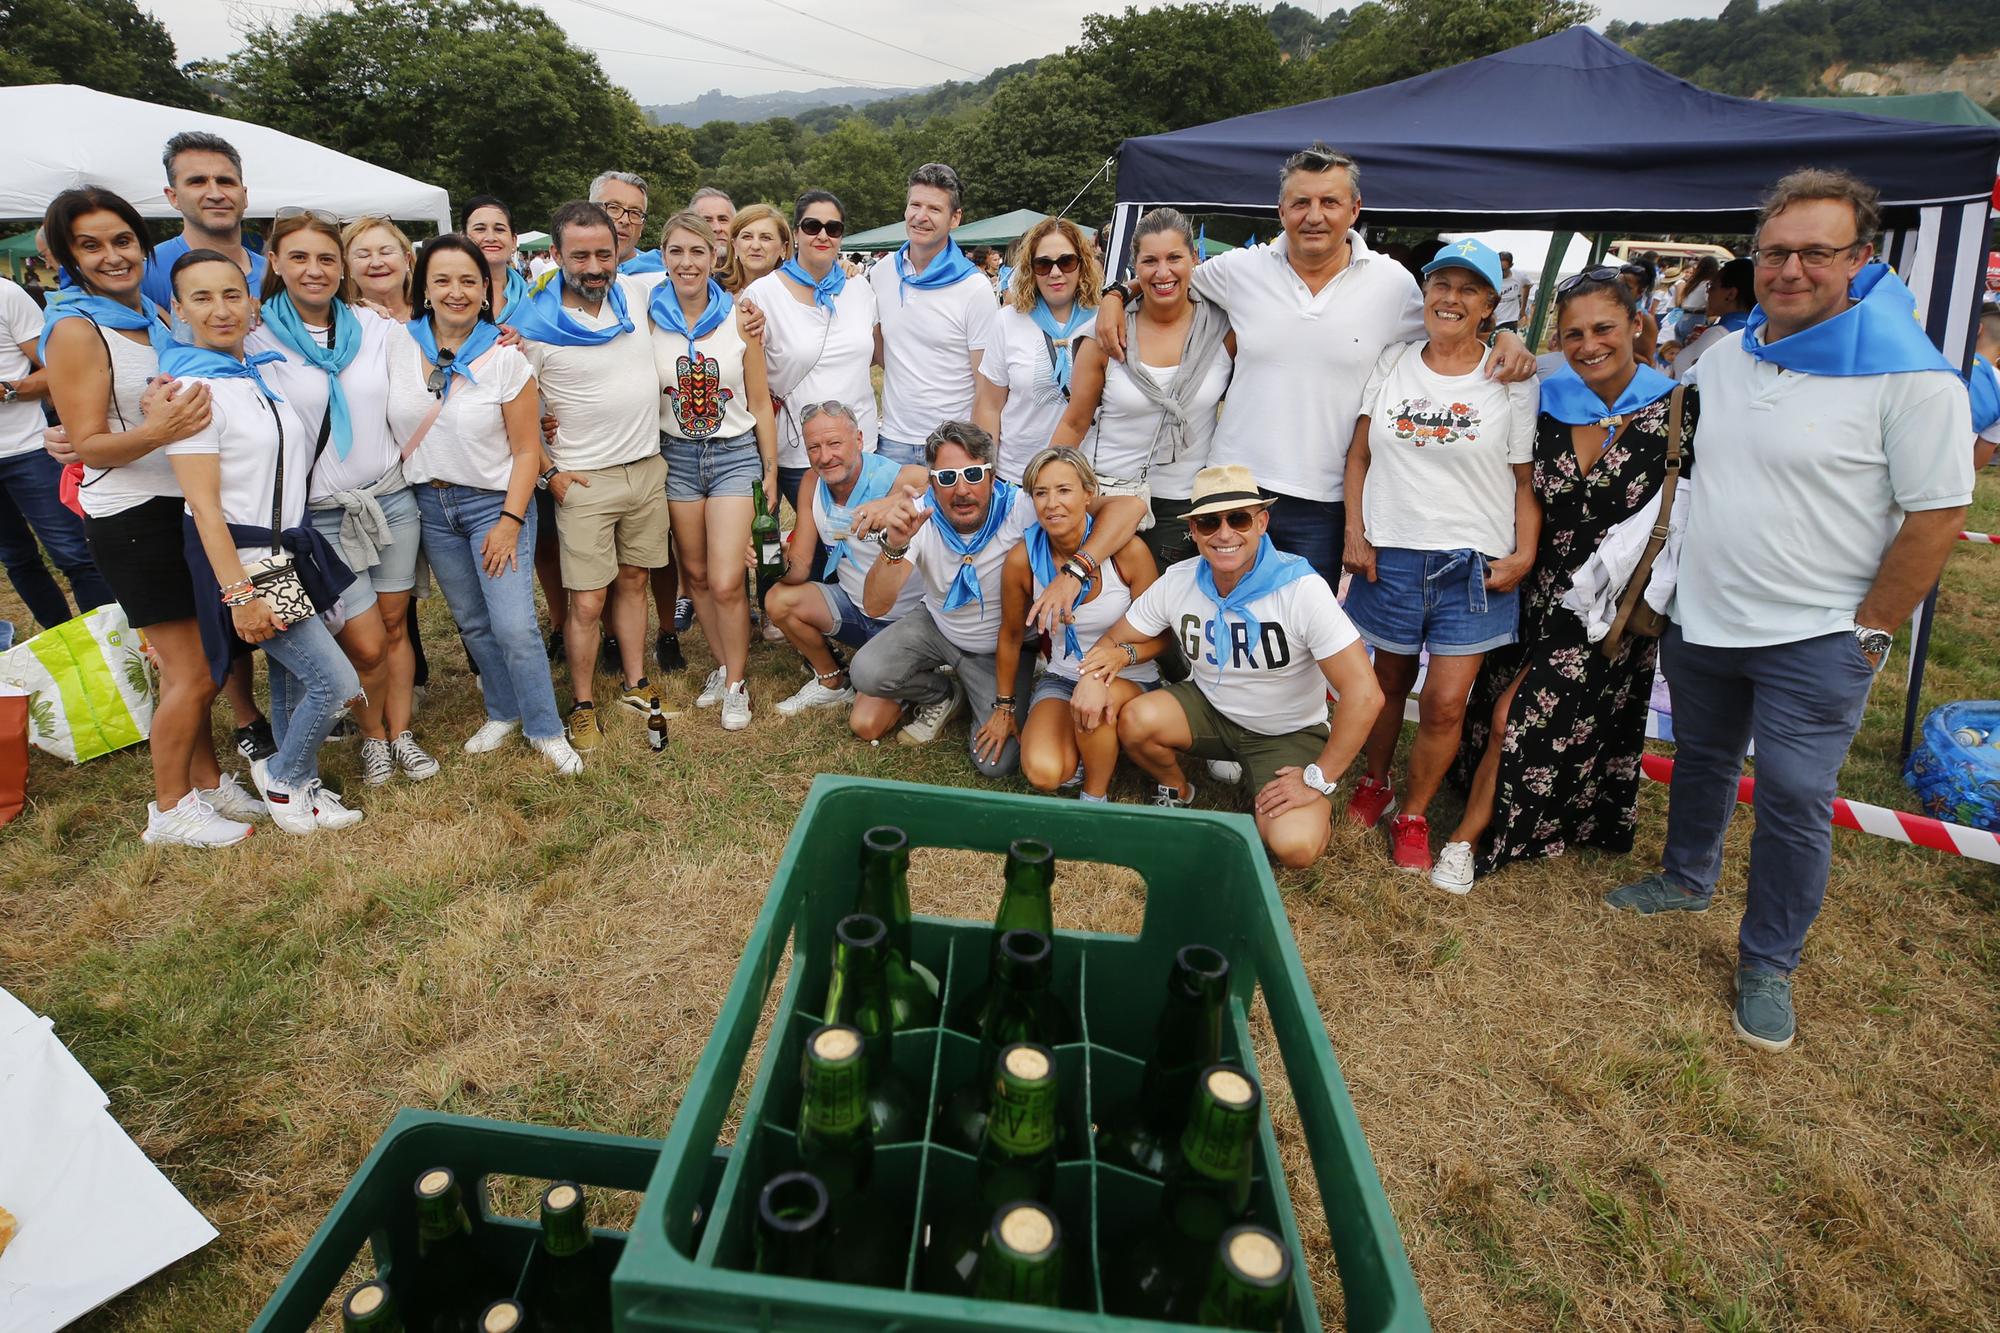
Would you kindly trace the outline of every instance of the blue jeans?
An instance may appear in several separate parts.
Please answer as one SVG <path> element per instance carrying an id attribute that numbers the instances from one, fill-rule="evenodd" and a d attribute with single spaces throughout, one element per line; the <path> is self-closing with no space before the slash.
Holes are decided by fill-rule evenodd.
<path id="1" fill-rule="evenodd" d="M 63 623 L 73 616 L 67 599 L 44 562 L 36 538 L 68 578 L 81 612 L 116 600 L 97 569 L 88 550 L 81 518 L 61 503 L 58 492 L 62 466 L 38 447 L 34 451 L 0 459 L 0 558 L 19 596 L 44 629 Z"/>
<path id="2" fill-rule="evenodd" d="M 269 774 L 294 791 L 318 777 L 318 752 L 330 733 L 341 707 L 362 693 L 358 675 L 319 615 L 290 627 L 259 645 L 269 661 L 270 721 L 279 752 L 268 763 Z"/>
<path id="3" fill-rule="evenodd" d="M 423 483 L 413 487 L 422 517 L 422 547 L 480 677 L 489 720 L 519 723 L 530 740 L 549 740 L 564 734 L 536 614 L 533 560 L 538 512 L 527 505 L 527 524 L 516 535 L 517 565 L 496 577 L 487 575 L 479 557 L 486 535 L 500 520 L 506 497 L 502 492 L 461 486 L 437 487 Z"/>
<path id="4" fill-rule="evenodd" d="M 1686 644 L 1677 626 L 1670 626 L 1662 640 L 1662 664 L 1671 689 L 1676 750 L 1662 870 L 1669 882 L 1690 893 L 1712 896 L 1720 876 L 1724 835 L 1733 813 L 1747 745 L 1755 740 L 1756 825 L 1751 842 L 1745 912 L 1739 933 L 1739 964 L 1789 974 L 1799 962 L 1805 937 L 1824 900 L 1831 855 L 1831 816 L 1837 776 L 1859 725 L 1874 673 L 1851 633 L 1844 632 L 1791 643 L 1752 648 L 1717 648 Z"/>
<path id="5" fill-rule="evenodd" d="M 885 435 L 879 435 L 875 451 L 900 466 L 909 465 L 927 466 L 924 447 L 922 443 L 912 445 L 893 440 Z"/>
<path id="6" fill-rule="evenodd" d="M 1268 535 L 1279 550 L 1303 557 L 1336 591 L 1339 587 L 1344 547 L 1344 501 L 1317 501 L 1279 494 L 1269 511 Z"/>

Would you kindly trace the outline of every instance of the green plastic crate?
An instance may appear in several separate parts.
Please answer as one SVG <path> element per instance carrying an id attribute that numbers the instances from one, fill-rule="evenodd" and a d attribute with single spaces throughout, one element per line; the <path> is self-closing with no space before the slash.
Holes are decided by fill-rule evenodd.
<path id="1" fill-rule="evenodd" d="M 921 1229 L 932 1205 L 963 1198 L 973 1185 L 973 1159 L 926 1141 L 877 1147 L 875 1188 L 906 1227 L 909 1256 L 902 1290 L 773 1277 L 749 1271 L 756 1196 L 765 1179 L 796 1161 L 797 1061 L 826 990 L 834 924 L 854 906 L 862 832 L 887 822 L 905 829 L 913 849 L 930 846 L 1000 853 L 1018 836 L 1045 838 L 1059 857 L 1055 916 L 1063 921 L 1062 884 L 1089 860 L 1131 867 L 1148 885 L 1140 936 L 1057 931 L 1056 988 L 1079 999 L 1084 1041 L 1055 1049 L 1069 1129 L 1054 1200 L 1071 1264 L 1088 1264 L 1094 1311 L 1103 1311 L 1097 1257 L 1158 1213 L 1159 1184 L 1093 1161 L 1088 1125 L 1135 1089 L 1148 1047 L 1173 952 L 1192 941 L 1223 949 L 1233 966 L 1223 1052 L 1255 1071 L 1246 1018 L 1256 989 L 1265 997 L 1325 1206 L 1345 1295 L 1347 1328 L 1362 1333 L 1408 1333 L 1429 1328 L 1403 1246 L 1310 991 L 1252 820 L 1239 815 L 1086 804 L 1027 796 L 821 775 L 807 797 L 715 1028 L 675 1120 L 612 1284 L 619 1333 L 661 1330 L 1022 1330 L 1163 1330 L 1182 1327 L 1077 1310 L 1054 1311 L 916 1292 Z M 690 1219 L 788 939 L 795 944 L 790 974 L 706 1229 L 696 1241 Z M 986 976 L 991 923 L 916 916 L 911 949 L 943 982 L 945 1009 Z M 951 1031 L 924 1029 L 898 1035 L 894 1059 L 933 1103 L 975 1070 L 977 1042 Z M 1298 1251 L 1298 1237 L 1269 1119 L 1259 1133 L 1252 1213 Z M 1321 1328 L 1305 1264 L 1297 1265 L 1291 1331 Z M 1001 866 L 996 854 L 991 876 L 997 906 Z M 921 901 L 924 885 L 915 871 L 911 895 Z"/>
<path id="2" fill-rule="evenodd" d="M 251 1333 L 306 1333 L 365 1246 L 371 1247 L 378 1272 L 393 1285 L 397 1259 L 415 1251 L 414 1182 L 422 1171 L 439 1166 L 452 1168 L 466 1192 L 467 1207 L 480 1207 L 489 1221 L 488 1234 L 507 1251 L 507 1261 L 520 1274 L 515 1290 L 494 1293 L 494 1299 L 520 1294 L 538 1247 L 539 1227 L 535 1221 L 494 1215 L 486 1204 L 486 1177 L 496 1174 L 572 1181 L 602 1189 L 642 1190 L 654 1172 L 661 1146 L 659 1141 L 510 1123 L 403 1108 L 398 1112 L 251 1328 Z M 726 1155 L 712 1157 L 688 1202 L 689 1210 L 706 1206 L 723 1173 Z M 622 1231 L 594 1228 L 607 1273 L 627 1239 Z"/>

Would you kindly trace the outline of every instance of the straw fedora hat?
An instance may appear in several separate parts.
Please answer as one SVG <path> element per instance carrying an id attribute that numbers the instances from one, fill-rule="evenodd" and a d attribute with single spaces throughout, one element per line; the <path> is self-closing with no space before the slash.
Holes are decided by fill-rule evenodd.
<path id="1" fill-rule="evenodd" d="M 1189 519 L 1198 515 L 1247 508 L 1267 508 L 1275 499 L 1264 494 L 1258 487 L 1250 470 L 1243 465 L 1221 465 L 1202 468 L 1195 477 L 1192 488 L 1191 508 L 1180 515 L 1180 519 Z"/>

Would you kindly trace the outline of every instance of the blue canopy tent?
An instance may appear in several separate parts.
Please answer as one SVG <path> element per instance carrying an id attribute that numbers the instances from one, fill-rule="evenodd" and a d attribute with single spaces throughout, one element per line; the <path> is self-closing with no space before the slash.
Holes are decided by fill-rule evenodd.
<path id="1" fill-rule="evenodd" d="M 1986 234 L 2000 130 L 1989 126 L 1929 124 L 1842 111 L 1799 108 L 1712 93 L 1652 66 L 1587 28 L 1580 27 L 1460 65 L 1363 91 L 1122 143 L 1110 251 L 1121 273 L 1137 217 L 1151 206 L 1276 218 L 1276 176 L 1287 155 L 1318 139 L 1354 156 L 1360 167 L 1365 223 L 1470 231 L 1499 226 L 1590 232 L 1750 232 L 1761 196 L 1777 178 L 1801 166 L 1844 167 L 1881 190 L 1886 229 L 1878 250 L 1916 294 L 1930 337 L 1960 366 L 1970 365 L 1986 259 Z M 1904 748 L 1916 718 L 1932 605 L 1927 601 L 1913 645 Z"/>

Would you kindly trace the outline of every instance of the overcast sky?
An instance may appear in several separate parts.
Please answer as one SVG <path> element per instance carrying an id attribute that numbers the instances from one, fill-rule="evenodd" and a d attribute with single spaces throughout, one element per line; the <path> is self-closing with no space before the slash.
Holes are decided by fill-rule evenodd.
<path id="1" fill-rule="evenodd" d="M 913 87 L 983 75 L 995 67 L 1059 50 L 1078 39 L 1083 14 L 1120 12 L 1126 0 L 1015 0 L 1000 9 L 975 0 L 735 0 L 720 4 L 660 3 L 656 0 L 547 0 L 540 4 L 578 44 L 596 50 L 608 74 L 646 104 L 684 101 L 712 88 L 739 95 L 842 84 Z M 182 60 L 224 58 L 240 45 L 240 31 L 267 19 L 279 21 L 303 9 L 325 7 L 325 0 L 138 0 L 169 27 Z M 1677 17 L 1715 17 L 1726 0 L 1597 0 L 1600 25 L 1608 20 L 1655 21 Z M 699 33 L 725 45 L 699 43 L 667 28 Z M 1340 4 L 1303 4 L 1324 14 Z M 704 20 L 724 15 L 726 30 Z"/>

